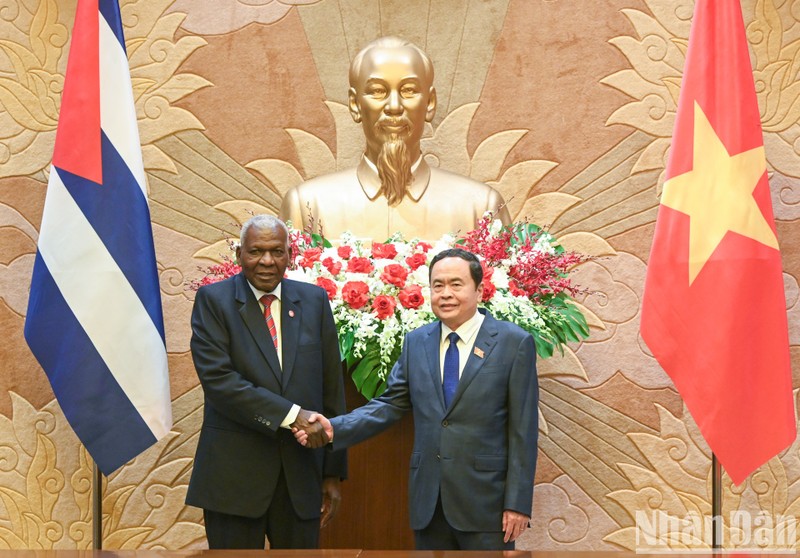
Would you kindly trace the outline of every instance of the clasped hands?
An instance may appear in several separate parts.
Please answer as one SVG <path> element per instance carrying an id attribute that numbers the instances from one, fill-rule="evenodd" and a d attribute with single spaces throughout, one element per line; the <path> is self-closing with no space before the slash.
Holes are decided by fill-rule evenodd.
<path id="1" fill-rule="evenodd" d="M 301 409 L 296 419 L 291 428 L 297 441 L 302 445 L 309 448 L 319 448 L 331 442 L 333 438 L 333 429 L 329 420 L 321 414 Z"/>

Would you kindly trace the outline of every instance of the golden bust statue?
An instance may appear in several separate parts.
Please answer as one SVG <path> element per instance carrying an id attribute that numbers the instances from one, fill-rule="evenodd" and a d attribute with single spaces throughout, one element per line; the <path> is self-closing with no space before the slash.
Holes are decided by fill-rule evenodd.
<path id="1" fill-rule="evenodd" d="M 290 190 L 283 199 L 279 217 L 291 220 L 296 228 L 307 228 L 312 215 L 314 232 L 319 232 L 320 224 L 326 237 L 335 240 L 347 229 L 357 237 L 384 240 L 397 231 L 406 236 L 434 240 L 445 234 L 470 231 L 487 210 L 500 211 L 496 215 L 505 223 L 511 221 L 501 195 L 489 186 L 466 177 L 430 167 L 422 157 L 420 143 L 425 123 L 433 119 L 436 106 L 436 92 L 433 86 L 433 66 L 427 55 L 413 43 L 394 37 L 384 37 L 371 42 L 356 55 L 350 66 L 349 108 L 354 121 L 361 124 L 366 138 L 366 148 L 359 165 L 355 168 L 314 178 Z"/>

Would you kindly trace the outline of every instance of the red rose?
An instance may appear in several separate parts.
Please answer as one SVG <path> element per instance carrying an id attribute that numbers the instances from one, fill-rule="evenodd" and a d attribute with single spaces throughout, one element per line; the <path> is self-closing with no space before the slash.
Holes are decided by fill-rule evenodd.
<path id="1" fill-rule="evenodd" d="M 424 302 L 424 298 L 422 294 L 421 287 L 418 285 L 408 285 L 398 293 L 398 297 L 402 306 L 408 309 L 415 309 L 420 307 Z"/>
<path id="2" fill-rule="evenodd" d="M 497 290 L 494 284 L 490 281 L 484 278 L 483 282 L 483 286 L 482 301 L 487 302 L 493 297 Z"/>
<path id="3" fill-rule="evenodd" d="M 380 259 L 394 259 L 397 254 L 397 251 L 394 245 L 390 243 L 385 244 L 376 242 L 372 244 L 372 254 L 373 258 Z"/>
<path id="4" fill-rule="evenodd" d="M 368 258 L 364 257 L 354 257 L 348 261 L 347 270 L 348 272 L 361 273 L 368 273 L 372 272 L 374 268 L 372 264 Z"/>
<path id="5" fill-rule="evenodd" d="M 387 295 L 379 295 L 374 300 L 371 307 L 376 311 L 378 319 L 385 319 L 392 315 L 396 306 L 395 298 Z"/>
<path id="6" fill-rule="evenodd" d="M 417 252 L 409 256 L 405 260 L 406 264 L 412 269 L 410 270 L 415 270 L 422 266 L 426 264 L 427 258 L 425 253 Z"/>
<path id="7" fill-rule="evenodd" d="M 426 242 L 419 241 L 415 246 L 415 250 L 422 250 L 423 253 L 427 253 L 432 247 L 432 245 Z"/>
<path id="8" fill-rule="evenodd" d="M 350 246 L 340 246 L 337 248 L 337 252 L 340 258 L 345 259 L 345 260 L 350 258 L 352 254 L 352 247 Z"/>
<path id="9" fill-rule="evenodd" d="M 313 266 L 313 263 L 319 261 L 322 252 L 322 248 L 316 247 L 305 249 L 305 251 L 302 254 L 302 258 L 298 265 L 304 268 L 309 268 Z"/>
<path id="10" fill-rule="evenodd" d="M 336 283 L 332 280 L 328 278 L 322 277 L 318 277 L 316 280 L 316 284 L 324 289 L 327 293 L 329 300 L 333 300 L 338 291 Z"/>
<path id="11" fill-rule="evenodd" d="M 342 263 L 334 260 L 332 257 L 328 257 L 322 260 L 322 265 L 326 268 L 331 275 L 335 276 L 339 274 L 342 268 Z"/>
<path id="12" fill-rule="evenodd" d="M 369 288 L 366 283 L 359 281 L 351 281 L 346 283 L 342 288 L 342 299 L 352 308 L 357 310 L 363 307 L 367 303 L 368 299 Z"/>
<path id="13" fill-rule="evenodd" d="M 408 274 L 408 270 L 400 264 L 389 264 L 384 268 L 380 278 L 386 283 L 402 288 L 405 284 Z"/>

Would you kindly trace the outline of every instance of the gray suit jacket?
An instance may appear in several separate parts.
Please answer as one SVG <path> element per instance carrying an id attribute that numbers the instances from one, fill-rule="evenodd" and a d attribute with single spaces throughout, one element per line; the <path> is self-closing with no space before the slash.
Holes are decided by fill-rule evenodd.
<path id="1" fill-rule="evenodd" d="M 296 443 L 290 430 L 279 427 L 294 403 L 305 409 L 336 415 L 345 411 L 342 370 L 336 329 L 326 293 L 319 287 L 286 279 L 282 281 L 281 329 L 283 356 L 282 370 L 258 303 L 242 274 L 202 288 L 197 293 L 192 315 L 192 356 L 205 396 L 204 417 L 186 500 L 187 504 L 215 511 L 248 517 L 257 517 L 265 513 L 272 499 L 281 471 L 284 475 L 295 511 L 303 519 L 320 517 L 321 484 L 323 476 L 346 477 L 346 456 L 344 452 L 332 452 L 330 448 L 309 450 Z"/>
<path id="2" fill-rule="evenodd" d="M 440 322 L 427 325 L 407 334 L 400 357 L 390 374 L 384 394 L 351 413 L 332 419 L 335 448 L 348 447 L 380 432 L 399 419 L 406 410 L 414 410 L 415 442 L 411 458 L 409 491 L 411 528 L 417 530 L 428 526 L 440 494 L 444 513 L 451 526 L 462 531 L 502 531 L 502 512 L 507 509 L 530 515 L 537 450 L 538 426 L 538 387 L 535 346 L 532 336 L 514 324 L 497 320 L 486 314 L 450 407 L 445 409 L 440 371 Z"/>

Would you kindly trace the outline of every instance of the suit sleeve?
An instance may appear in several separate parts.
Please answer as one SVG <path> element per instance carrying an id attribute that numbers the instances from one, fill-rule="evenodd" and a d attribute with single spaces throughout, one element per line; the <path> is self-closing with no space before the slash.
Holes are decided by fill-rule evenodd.
<path id="1" fill-rule="evenodd" d="M 220 302 L 208 294 L 207 289 L 201 288 L 197 293 L 192 314 L 192 327 L 191 350 L 194 364 L 206 398 L 218 412 L 230 419 L 255 430 L 275 432 L 292 407 L 291 402 L 264 387 L 256 385 L 237 370 L 231 356 L 230 333 L 226 325 Z"/>
<path id="2" fill-rule="evenodd" d="M 411 403 L 408 379 L 407 338 L 406 336 L 400 357 L 392 369 L 387 380 L 387 389 L 381 396 L 343 416 L 337 417 L 331 421 L 334 429 L 334 435 L 333 444 L 334 448 L 344 448 L 352 446 L 380 433 L 399 420 L 405 412 L 411 409 Z"/>
<path id="3" fill-rule="evenodd" d="M 504 508 L 531 516 L 533 485 L 537 456 L 538 426 L 538 382 L 536 366 L 536 354 L 534 341 L 531 335 L 525 335 L 522 339 L 510 374 L 508 399 L 509 403 L 508 422 L 508 438 L 509 442 L 505 502 Z"/>
<path id="4" fill-rule="evenodd" d="M 346 412 L 343 378 L 342 360 L 339 347 L 337 330 L 326 292 L 321 292 L 322 300 L 321 332 L 323 348 L 323 407 L 322 414 L 327 417 L 336 417 Z M 337 477 L 343 479 L 347 477 L 347 459 L 346 450 L 332 450 L 326 447 L 323 469 L 324 477 Z"/>

